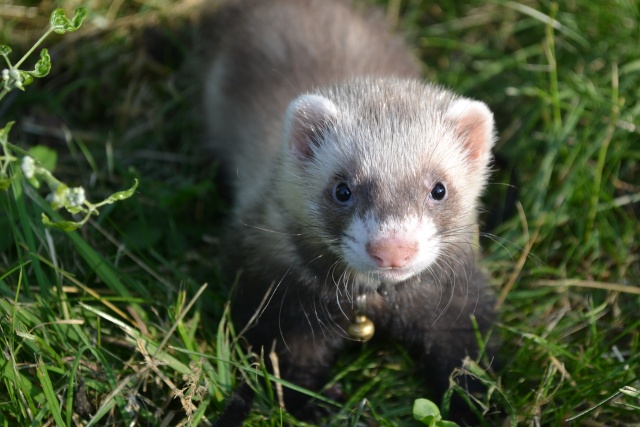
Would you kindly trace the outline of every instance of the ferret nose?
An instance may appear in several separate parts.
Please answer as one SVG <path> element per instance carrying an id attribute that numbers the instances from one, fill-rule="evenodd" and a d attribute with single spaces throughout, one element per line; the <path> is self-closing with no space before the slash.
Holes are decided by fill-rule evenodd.
<path id="1" fill-rule="evenodd" d="M 380 268 L 402 268 L 409 264 L 413 259 L 417 252 L 418 246 L 417 242 L 396 238 L 389 238 L 367 243 L 366 250 Z"/>

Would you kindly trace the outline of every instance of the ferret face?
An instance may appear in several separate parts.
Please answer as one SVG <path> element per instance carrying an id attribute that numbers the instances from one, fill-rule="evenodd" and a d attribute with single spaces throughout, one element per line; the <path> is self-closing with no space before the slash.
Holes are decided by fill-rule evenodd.
<path id="1" fill-rule="evenodd" d="M 312 238 L 305 236 L 331 255 L 339 275 L 341 269 L 373 287 L 386 283 L 399 283 L 434 268 L 440 258 L 443 264 L 462 261 L 445 259 L 460 245 L 468 245 L 475 225 L 477 200 L 485 183 L 490 148 L 493 143 L 493 117 L 484 104 L 455 96 L 441 89 L 402 81 L 389 84 L 356 81 L 349 85 L 313 95 L 305 95 L 292 102 L 286 114 L 285 135 L 288 145 L 291 175 L 284 180 L 290 183 L 287 208 L 309 225 Z M 350 92 L 365 94 L 354 102 Z"/>

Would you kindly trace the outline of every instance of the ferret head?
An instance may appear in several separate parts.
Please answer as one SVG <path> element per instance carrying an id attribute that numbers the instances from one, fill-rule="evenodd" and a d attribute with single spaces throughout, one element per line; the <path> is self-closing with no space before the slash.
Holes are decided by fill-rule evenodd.
<path id="1" fill-rule="evenodd" d="M 484 103 L 457 96 L 441 88 L 412 81 L 361 79 L 339 86 L 303 95 L 291 102 L 286 112 L 284 126 L 285 152 L 281 191 L 287 192 L 282 199 L 287 211 L 301 224 L 306 224 L 300 246 L 314 248 L 307 252 L 321 258 L 306 260 L 311 268 L 324 257 L 339 274 L 345 272 L 375 287 L 382 283 L 398 283 L 435 268 L 438 259 L 445 259 L 463 245 L 470 245 L 476 221 L 478 200 L 486 183 L 494 137 L 493 115 Z"/>

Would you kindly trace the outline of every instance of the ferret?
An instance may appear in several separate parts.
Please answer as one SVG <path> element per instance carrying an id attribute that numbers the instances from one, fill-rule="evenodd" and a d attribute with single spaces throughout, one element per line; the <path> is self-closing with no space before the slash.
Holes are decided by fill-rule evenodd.
<path id="1" fill-rule="evenodd" d="M 450 374 L 466 356 L 479 356 L 472 316 L 483 334 L 494 320 L 493 298 L 477 262 L 477 214 L 479 198 L 487 182 L 495 139 L 493 115 L 485 103 L 465 98 L 421 79 L 420 64 L 402 39 L 393 34 L 383 16 L 342 0 L 244 0 L 225 3 L 205 29 L 204 109 L 207 145 L 214 150 L 231 184 L 233 199 L 232 225 L 224 244 L 225 270 L 230 283 L 238 279 L 232 294 L 232 321 L 253 352 L 276 352 L 280 377 L 315 392 L 325 384 L 337 354 L 354 341 L 370 338 L 357 336 L 365 322 L 378 338 L 402 342 L 424 370 L 426 381 L 440 394 L 448 388 Z M 284 400 L 287 410 L 302 418 L 310 412 L 306 395 L 284 388 Z M 451 419 L 462 418 L 452 408 Z"/>

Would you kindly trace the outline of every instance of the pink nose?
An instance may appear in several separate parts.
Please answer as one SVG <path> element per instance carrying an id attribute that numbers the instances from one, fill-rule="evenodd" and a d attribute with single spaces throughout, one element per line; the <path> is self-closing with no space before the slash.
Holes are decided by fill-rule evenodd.
<path id="1" fill-rule="evenodd" d="M 404 239 L 394 238 L 388 238 L 373 242 L 369 242 L 366 247 L 367 251 L 379 267 L 388 268 L 400 268 L 404 267 L 411 262 L 417 253 L 418 243 L 414 241 L 409 241 Z"/>

